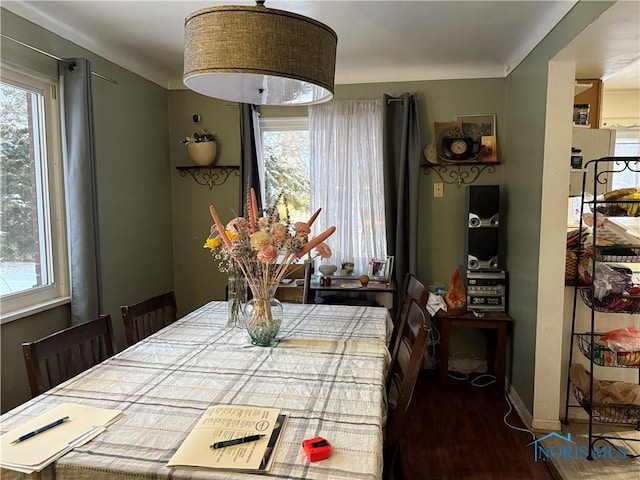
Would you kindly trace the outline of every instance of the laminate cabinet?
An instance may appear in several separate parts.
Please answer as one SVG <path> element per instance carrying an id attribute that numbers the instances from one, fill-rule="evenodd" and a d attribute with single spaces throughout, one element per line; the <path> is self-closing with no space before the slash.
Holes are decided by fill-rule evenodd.
<path id="1" fill-rule="evenodd" d="M 603 85 L 601 79 L 578 79 L 576 82 L 574 101 L 574 105 L 585 104 L 589 105 L 589 112 L 588 125 L 594 129 L 600 128 L 602 116 L 602 109 Z"/>

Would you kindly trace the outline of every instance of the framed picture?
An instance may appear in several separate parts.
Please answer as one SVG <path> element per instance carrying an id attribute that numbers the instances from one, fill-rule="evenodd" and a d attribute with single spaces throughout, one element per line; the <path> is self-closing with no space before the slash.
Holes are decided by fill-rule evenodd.
<path id="1" fill-rule="evenodd" d="M 371 281 L 389 282 L 391 278 L 393 270 L 394 262 L 394 256 L 388 256 L 383 260 L 374 259 L 369 263 L 371 264 L 370 277 Z"/>
<path id="2" fill-rule="evenodd" d="M 461 128 L 464 136 L 473 138 L 472 139 L 480 145 L 482 136 L 496 136 L 496 114 L 487 114 L 467 115 L 456 115 L 456 121 L 461 123 Z"/>
<path id="3" fill-rule="evenodd" d="M 496 136 L 481 136 L 481 145 L 479 153 L 479 159 L 483 162 L 497 162 L 497 155 Z"/>
<path id="4" fill-rule="evenodd" d="M 393 279 L 392 278 L 394 263 L 394 256 L 387 256 L 386 259 L 384 278 L 385 282 L 389 282 Z"/>
<path id="5" fill-rule="evenodd" d="M 386 265 L 386 260 L 379 260 L 375 258 L 370 261 L 371 266 L 370 275 L 371 280 L 379 280 L 383 278 L 385 273 Z"/>

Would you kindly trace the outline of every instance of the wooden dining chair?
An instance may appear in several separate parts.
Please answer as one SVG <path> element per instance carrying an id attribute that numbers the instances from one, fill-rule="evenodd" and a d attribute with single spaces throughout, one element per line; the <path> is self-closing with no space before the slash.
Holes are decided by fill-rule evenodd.
<path id="1" fill-rule="evenodd" d="M 114 355 L 112 322 L 110 315 L 101 315 L 96 319 L 59 331 L 41 339 L 31 342 L 22 343 L 23 354 L 32 398 L 67 380 Z"/>
<path id="2" fill-rule="evenodd" d="M 311 263 L 306 263 L 305 266 L 304 280 L 303 291 L 302 303 L 306 304 L 310 304 L 314 303 L 315 298 L 314 292 L 310 289 L 311 285 L 312 265 Z"/>
<path id="3" fill-rule="evenodd" d="M 426 307 L 429 291 L 412 273 L 406 273 L 399 299 L 399 307 L 394 320 L 392 335 L 389 344 L 392 361 L 395 358 L 399 344 L 398 331 L 402 317 L 407 315 L 408 310 L 412 300 L 415 300 L 421 307 Z"/>
<path id="4" fill-rule="evenodd" d="M 400 441 L 408 421 L 408 410 L 419 373 L 421 369 L 424 352 L 428 340 L 431 324 L 428 313 L 417 301 L 411 300 L 406 313 L 401 319 L 398 334 L 399 345 L 397 354 L 391 364 L 387 381 L 387 399 L 388 409 L 383 458 L 383 480 L 402 480 L 402 465 L 398 454 Z"/>
<path id="5" fill-rule="evenodd" d="M 177 320 L 177 307 L 174 289 L 162 294 L 146 299 L 134 304 L 126 306 L 121 306 L 121 312 L 125 330 L 127 346 L 130 346 L 145 338 Z"/>
<path id="6" fill-rule="evenodd" d="M 305 287 L 297 284 L 291 284 L 289 285 L 284 285 L 277 289 L 275 294 L 275 298 L 284 303 L 305 303 Z M 285 274 L 284 279 L 291 279 L 295 281 L 306 279 L 306 275 L 308 263 L 300 264 L 296 263 L 288 266 Z"/>

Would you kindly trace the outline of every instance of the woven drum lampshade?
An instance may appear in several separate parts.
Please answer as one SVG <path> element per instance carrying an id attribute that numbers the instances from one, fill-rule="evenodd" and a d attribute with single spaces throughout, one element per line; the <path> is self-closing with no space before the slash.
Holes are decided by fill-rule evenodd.
<path id="1" fill-rule="evenodd" d="M 328 101 L 333 97 L 337 35 L 332 29 L 317 21 L 301 15 L 269 8 L 261 4 L 254 6 L 221 6 L 202 9 L 192 13 L 185 19 L 184 83 L 189 88 L 201 94 L 227 100 L 260 105 L 306 105 Z"/>

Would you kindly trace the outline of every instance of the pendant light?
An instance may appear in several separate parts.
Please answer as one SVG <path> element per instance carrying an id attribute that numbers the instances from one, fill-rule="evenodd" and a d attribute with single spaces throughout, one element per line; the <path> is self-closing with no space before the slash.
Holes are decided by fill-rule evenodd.
<path id="1" fill-rule="evenodd" d="M 232 101 L 262 105 L 307 105 L 328 101 L 333 97 L 337 35 L 331 28 L 313 19 L 298 14 L 264 7 L 264 0 L 256 0 L 256 6 L 223 6 L 204 8 L 191 13 L 185 20 L 184 83 L 188 88 L 204 95 Z"/>

